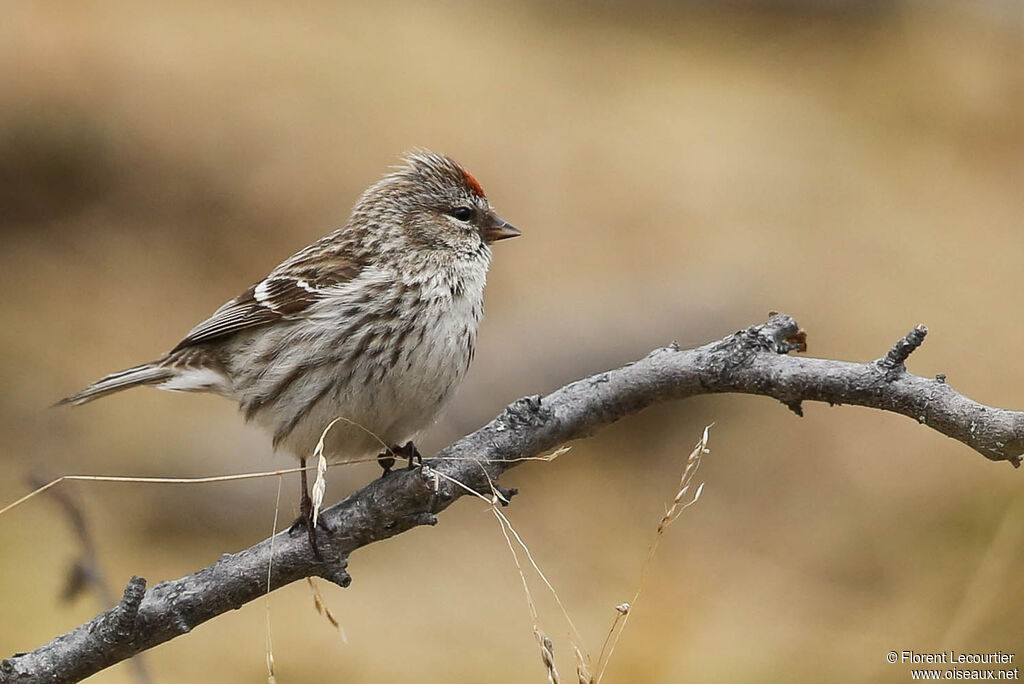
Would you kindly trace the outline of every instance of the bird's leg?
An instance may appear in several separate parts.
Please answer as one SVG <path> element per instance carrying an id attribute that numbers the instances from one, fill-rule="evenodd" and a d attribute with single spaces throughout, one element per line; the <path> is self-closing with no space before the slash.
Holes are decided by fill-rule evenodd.
<path id="1" fill-rule="evenodd" d="M 421 466 L 423 461 L 422 456 L 412 441 L 409 441 L 396 452 L 408 459 L 408 464 L 407 469 L 411 470 L 414 466 L 414 462 Z"/>
<path id="2" fill-rule="evenodd" d="M 300 513 L 290 527 L 288 532 L 293 533 L 301 527 L 306 528 L 310 544 L 315 558 L 320 561 L 323 560 L 318 547 L 312 516 L 313 505 L 308 490 L 306 467 L 306 458 L 300 458 L 301 497 L 300 498 Z"/>
<path id="3" fill-rule="evenodd" d="M 396 453 L 397 447 L 389 447 L 377 456 L 377 461 L 382 469 L 381 479 L 385 478 L 391 471 L 395 463 L 395 459 L 394 454 Z"/>

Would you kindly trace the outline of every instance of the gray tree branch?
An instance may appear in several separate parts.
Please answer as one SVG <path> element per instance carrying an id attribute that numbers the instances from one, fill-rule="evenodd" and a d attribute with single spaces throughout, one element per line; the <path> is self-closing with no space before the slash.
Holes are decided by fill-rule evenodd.
<path id="1" fill-rule="evenodd" d="M 857 405 L 903 414 L 965 444 L 994 461 L 1004 460 L 1019 467 L 1024 449 L 1024 413 L 984 406 L 958 393 L 940 376 L 933 379 L 912 375 L 903 367 L 907 358 L 923 341 L 927 330 L 919 325 L 876 362 L 858 363 L 789 356 L 789 352 L 806 350 L 804 333 L 790 316 L 772 313 L 768 321 L 695 349 L 681 350 L 675 345 L 656 350 L 634 363 L 574 382 L 544 397 L 534 396 L 515 401 L 486 426 L 448 446 L 418 469 L 401 471 L 373 482 L 322 513 L 322 519 L 334 532 L 320 535 L 323 562 L 313 556 L 306 536 L 283 532 L 187 576 L 146 588 L 145 580 L 133 577 L 116 607 L 31 652 L 14 655 L 0 662 L 0 684 L 19 682 L 72 683 L 187 632 L 206 621 L 266 594 L 270 550 L 274 550 L 270 587 L 274 589 L 308 576 L 320 576 L 345 588 L 352 581 L 346 570 L 349 555 L 359 548 L 397 535 L 415 526 L 436 524 L 436 515 L 466 493 L 448 477 L 487 494 L 492 482 L 527 457 L 540 455 L 568 441 L 589 436 L 602 427 L 653 404 L 702 394 L 736 392 L 774 397 L 801 416 L 804 400 Z"/>

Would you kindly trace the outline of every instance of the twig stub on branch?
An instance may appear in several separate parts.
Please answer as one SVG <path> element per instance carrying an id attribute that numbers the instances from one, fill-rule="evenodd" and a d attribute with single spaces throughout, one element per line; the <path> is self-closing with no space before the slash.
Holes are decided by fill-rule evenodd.
<path id="1" fill-rule="evenodd" d="M 884 356 L 875 363 L 886 370 L 901 372 L 905 371 L 904 364 L 911 353 L 921 346 L 928 332 L 926 325 L 920 324 L 902 338 Z"/>

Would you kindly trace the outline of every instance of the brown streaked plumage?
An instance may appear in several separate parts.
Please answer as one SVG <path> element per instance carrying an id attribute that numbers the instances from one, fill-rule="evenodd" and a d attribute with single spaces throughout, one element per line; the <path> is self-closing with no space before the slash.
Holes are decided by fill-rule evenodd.
<path id="1" fill-rule="evenodd" d="M 265 277 L 196 326 L 164 358 L 109 375 L 59 403 L 78 405 L 133 386 L 149 385 L 168 390 L 218 393 L 237 402 L 246 418 L 255 420 L 271 432 L 275 448 L 283 448 L 304 461 L 331 420 L 345 418 L 329 432 L 325 453 L 333 461 L 364 457 L 411 439 L 432 422 L 461 381 L 474 353 L 476 332 L 483 313 L 483 293 L 493 242 L 520 234 L 495 214 L 477 180 L 450 158 L 424 151 L 407 154 L 403 164 L 370 188 L 358 199 L 347 225 L 292 255 Z"/>

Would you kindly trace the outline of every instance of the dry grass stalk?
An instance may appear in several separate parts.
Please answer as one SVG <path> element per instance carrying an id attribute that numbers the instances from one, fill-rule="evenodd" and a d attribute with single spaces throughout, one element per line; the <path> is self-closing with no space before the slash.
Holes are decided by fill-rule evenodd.
<path id="1" fill-rule="evenodd" d="M 64 481 L 76 481 L 155 484 L 201 484 L 244 480 L 275 476 L 300 472 L 300 467 L 229 475 L 192 478 L 150 477 L 112 476 L 78 475 L 67 475 L 61 476 L 39 487 L 4 507 L 0 511 L 1 515 Z"/>
<path id="2" fill-rule="evenodd" d="M 274 554 L 274 549 L 280 506 L 280 501 L 283 477 L 279 477 L 271 535 L 270 552 L 267 574 L 267 589 L 265 605 L 266 635 L 266 660 L 268 684 L 276 684 L 271 631 L 271 620 L 270 601 L 272 569 Z"/>
<path id="3" fill-rule="evenodd" d="M 323 430 L 314 451 L 313 457 L 316 462 L 316 477 L 313 484 L 311 494 L 313 507 L 312 522 L 314 528 L 316 527 L 326 488 L 326 475 L 328 464 L 324 453 L 326 437 L 330 429 L 342 418 L 338 417 L 331 421 Z"/>
<path id="4" fill-rule="evenodd" d="M 581 667 L 589 672 L 589 664 L 578 646 L 583 642 L 579 632 L 554 587 L 540 568 L 527 545 L 508 519 L 498 506 L 499 501 L 505 501 L 488 474 L 484 471 L 492 492 L 492 497 L 489 501 L 477 492 L 448 476 L 443 476 L 455 482 L 481 499 L 488 501 L 501 529 L 511 553 L 522 582 L 531 616 L 535 636 L 541 648 L 542 659 L 547 669 L 549 682 L 558 683 L 558 674 L 554 664 L 553 643 L 542 631 L 539 626 L 539 618 L 528 582 L 517 552 L 512 542 L 513 537 L 524 552 L 534 570 L 550 591 L 572 632 L 574 641 L 573 646 L 579 663 L 577 669 L 578 674 Z M 555 452 L 551 458 L 556 458 L 559 452 Z"/>
<path id="5" fill-rule="evenodd" d="M 530 461 L 537 461 L 550 462 L 569 451 L 573 448 L 569 446 L 563 446 L 548 454 L 539 456 L 521 457 L 502 459 L 495 458 L 495 459 L 488 458 L 487 463 L 516 463 Z M 456 461 L 467 460 L 479 461 L 478 457 L 444 457 L 440 460 Z"/>
<path id="6" fill-rule="evenodd" d="M 628 622 L 632 607 L 638 599 L 645 584 L 656 551 L 665 532 L 679 517 L 684 511 L 698 501 L 703 491 L 703 482 L 699 485 L 692 498 L 687 496 L 703 457 L 710 451 L 707 447 L 711 425 L 704 428 L 701 439 L 695 446 L 688 458 L 679 483 L 677 492 L 671 504 L 659 522 L 655 536 L 643 565 L 638 585 L 631 601 L 616 606 L 617 614 L 606 637 L 599 655 L 595 684 L 599 684 L 603 678 L 618 642 Z"/>
<path id="7" fill-rule="evenodd" d="M 589 658 L 584 655 L 578 646 L 574 646 L 577 665 L 577 672 L 578 684 L 595 684 L 589 665 Z"/>
<path id="8" fill-rule="evenodd" d="M 490 500 L 463 483 L 442 473 L 435 471 L 435 476 L 440 476 L 456 484 L 472 494 L 488 503 L 497 519 L 521 580 L 532 622 L 533 632 L 541 651 L 541 658 L 546 670 L 549 684 L 559 684 L 560 680 L 554 660 L 553 642 L 539 626 L 539 617 L 529 584 L 517 551 L 512 541 L 513 536 L 525 551 L 537 572 L 543 576 L 524 543 L 507 518 L 497 507 L 499 496 L 492 481 L 491 485 L 493 496 Z M 544 578 L 545 583 L 554 591 L 549 582 Z"/>
<path id="9" fill-rule="evenodd" d="M 540 646 L 541 650 L 542 661 L 546 669 L 549 684 L 559 684 L 560 680 L 554 661 L 553 646 L 552 639 L 535 627 L 534 632 Z"/>
<path id="10" fill-rule="evenodd" d="M 342 641 L 347 645 L 348 643 L 347 635 L 343 627 L 327 606 L 320 591 L 318 584 L 313 577 L 306 577 L 307 581 L 313 594 L 314 606 L 318 613 L 326 618 L 331 625 L 337 630 Z"/>
<path id="11" fill-rule="evenodd" d="M 190 478 L 170 477 L 103 476 L 99 475 L 63 475 L 42 485 L 0 509 L 0 515 L 4 514 L 64 481 L 159 484 L 203 484 L 236 481 L 269 477 L 301 472 L 301 467 L 216 476 L 207 476 Z M 563 447 L 547 455 L 531 457 L 522 457 L 510 459 L 495 459 L 491 461 L 511 463 L 527 461 L 551 461 L 568 451 L 570 447 Z M 377 456 L 346 461 L 344 465 L 377 461 Z M 449 457 L 444 460 L 477 460 L 470 457 Z"/>
<path id="12" fill-rule="evenodd" d="M 534 570 L 549 590 L 571 630 L 577 645 L 583 641 L 575 624 L 554 587 L 539 566 L 529 548 L 514 527 L 509 519 L 497 505 L 499 501 L 505 501 L 504 497 L 498 492 L 497 488 L 486 471 L 482 469 L 492 491 L 492 497 L 489 499 L 456 479 L 437 471 L 433 471 L 434 478 L 440 476 L 462 488 L 469 493 L 490 504 L 491 511 L 498 520 L 522 579 L 530 603 L 531 615 L 536 619 L 536 612 L 530 596 L 527 580 L 520 564 L 517 553 L 511 541 L 513 536 L 522 549 Z M 567 449 L 559 449 L 550 456 L 552 460 Z"/>
<path id="13" fill-rule="evenodd" d="M 556 590 L 538 565 L 529 548 L 504 514 L 498 507 L 492 504 L 492 511 L 499 520 L 504 530 L 505 526 L 522 549 L 534 570 L 551 593 L 571 630 L 576 644 L 582 644 L 582 639 L 579 632 Z"/>
<path id="14" fill-rule="evenodd" d="M 508 459 L 500 462 L 513 462 L 525 460 L 539 460 L 549 462 L 572 450 L 572 446 L 563 446 L 548 454 L 538 457 L 528 457 L 513 459 Z"/>
<path id="15" fill-rule="evenodd" d="M 325 440 L 328 433 L 337 422 L 344 422 L 361 430 L 374 439 L 381 445 L 384 451 L 390 451 L 390 447 L 376 434 L 362 425 L 343 416 L 339 416 L 333 419 L 323 430 L 314 451 L 313 457 L 316 462 L 316 478 L 312 487 L 311 495 L 313 506 L 312 525 L 316 526 L 323 501 L 326 485 L 326 475 L 328 464 L 325 454 Z M 367 461 L 372 459 L 361 459 Z M 352 463 L 356 461 L 348 461 Z"/>
<path id="16" fill-rule="evenodd" d="M 559 680 L 557 670 L 554 663 L 553 644 L 549 637 L 544 634 L 539 625 L 539 618 L 526 576 L 506 526 L 507 519 L 499 516 L 499 524 L 511 553 L 522 583 L 530 614 L 534 635 L 540 647 L 542 661 L 545 667 L 549 684 L 558 684 Z M 479 497 L 479 493 L 474 492 Z"/>

